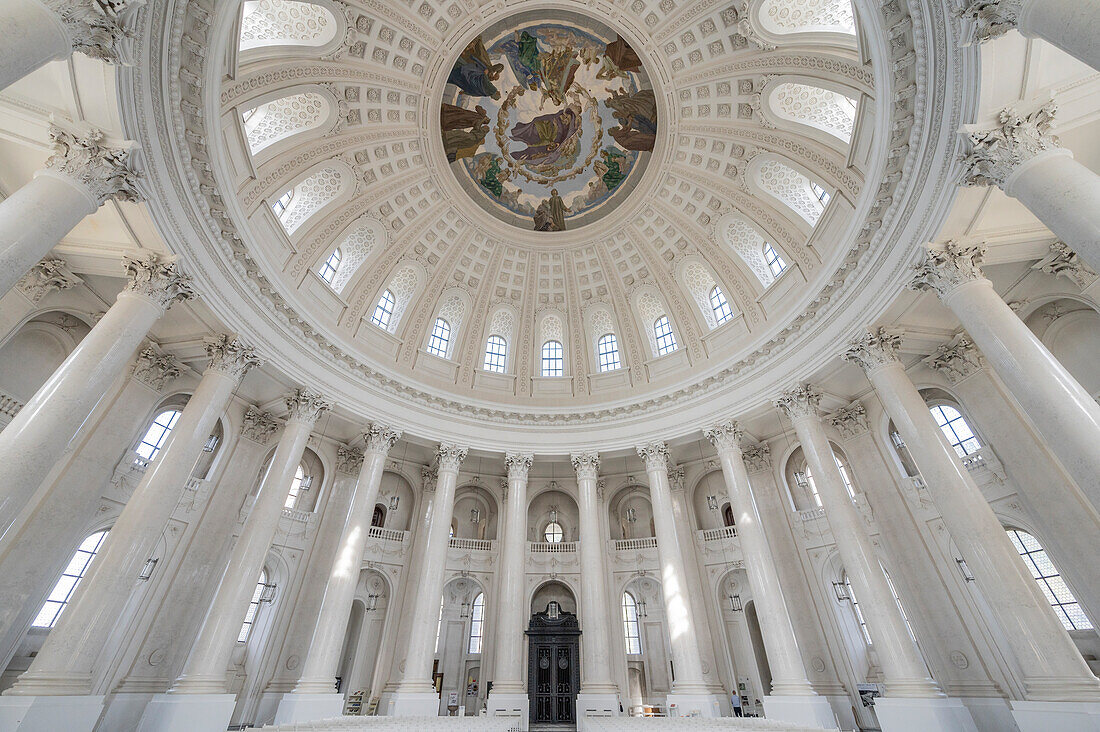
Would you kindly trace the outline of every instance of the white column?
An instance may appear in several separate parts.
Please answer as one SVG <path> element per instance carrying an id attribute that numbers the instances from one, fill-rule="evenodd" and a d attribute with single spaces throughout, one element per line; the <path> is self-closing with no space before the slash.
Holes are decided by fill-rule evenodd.
<path id="1" fill-rule="evenodd" d="M 985 41 L 1001 36 L 1014 26 L 1025 37 L 1042 39 L 1100 71 L 1100 42 L 1095 29 L 1100 26 L 1100 0 L 970 0 L 963 14 L 974 22 L 976 40 Z"/>
<path id="2" fill-rule="evenodd" d="M 1057 236 L 1077 252 L 1093 269 L 1100 270 L 1100 176 L 1074 160 L 1072 152 L 1061 146 L 1051 130 L 1057 107 L 1052 100 L 1033 112 L 1022 114 L 1010 108 L 1000 112 L 997 126 L 992 129 L 976 128 L 967 133 L 971 151 L 964 161 L 966 172 L 965 182 L 970 185 L 997 185 L 1008 195 L 1017 199 Z M 1086 26 L 1082 30 L 1096 37 L 1095 28 Z"/>
<path id="3" fill-rule="evenodd" d="M 645 463 L 648 476 L 662 582 L 662 593 L 670 637 L 671 652 L 675 676 L 668 698 L 668 705 L 678 704 L 680 716 L 686 716 L 698 710 L 701 715 L 709 717 L 720 716 L 720 711 L 703 678 L 702 663 L 693 621 L 691 593 L 687 585 L 687 573 L 673 516 L 673 509 L 668 470 L 669 454 L 665 443 L 654 443 L 636 448 L 638 453 Z"/>
<path id="4" fill-rule="evenodd" d="M 346 451 L 342 455 L 345 461 L 357 461 L 361 467 L 330 571 L 301 675 L 294 689 L 281 700 L 275 719 L 276 724 L 297 723 L 340 716 L 343 706 L 343 695 L 336 692 L 335 678 L 339 665 L 341 651 L 359 577 L 364 549 L 368 535 L 388 452 L 400 437 L 401 432 L 379 424 L 372 424 L 364 434 L 364 453 L 356 455 Z"/>
<path id="5" fill-rule="evenodd" d="M 145 732 L 221 732 L 228 725 L 236 696 L 227 692 L 226 678 L 230 657 L 280 520 L 287 497 L 315 421 L 332 406 L 318 393 L 309 389 L 297 389 L 286 397 L 289 415 L 281 438 L 220 580 L 212 602 L 180 676 L 166 694 L 157 695 L 147 707 L 139 728 Z"/>
<path id="6" fill-rule="evenodd" d="M 178 271 L 174 257 L 145 253 L 139 256 L 125 257 L 125 265 L 131 279 L 114 304 L 12 421 L 0 434 L 0 465 L 4 466 L 5 479 L 0 486 L 0 542 L 66 448 L 84 421 L 115 379 L 120 375 L 153 325 L 174 302 L 191 297 L 190 280 Z"/>
<path id="7" fill-rule="evenodd" d="M 601 511 L 597 483 L 600 459 L 597 453 L 585 452 L 571 455 L 571 462 L 577 474 L 579 518 L 579 554 L 581 589 L 579 601 L 582 627 L 581 672 L 581 686 L 577 699 L 577 717 L 583 717 L 591 713 L 617 715 L 619 689 L 612 679 L 611 670 L 609 617 L 615 605 L 610 604 L 606 584 L 607 580 L 605 557 L 606 538 L 600 530 L 599 516 Z"/>
<path id="8" fill-rule="evenodd" d="M 488 713 L 494 716 L 502 712 L 509 715 L 519 714 L 521 719 L 527 720 L 529 711 L 528 698 L 524 677 L 526 648 L 524 626 L 529 614 L 525 597 L 528 474 L 533 462 L 533 455 L 529 453 L 507 453 L 505 459 L 508 476 L 503 534 L 500 557 L 499 605 L 495 638 L 494 684 L 487 703 Z"/>
<path id="9" fill-rule="evenodd" d="M 137 9 L 144 4 L 144 0 L 133 0 L 129 2 L 93 0 L 6 0 L 0 6 L 0 27 L 4 28 L 7 37 L 0 49 L 0 91 L 50 61 L 66 58 L 76 51 L 109 62 L 122 62 L 129 59 L 132 20 Z"/>
<path id="10" fill-rule="evenodd" d="M 926 665 L 909 633 L 888 585 L 869 535 L 866 523 L 850 496 L 837 466 L 833 452 L 818 413 L 820 393 L 808 384 L 786 391 L 776 403 L 791 419 L 814 480 L 844 568 L 858 598 L 869 632 L 882 664 L 888 697 L 917 698 L 933 698 L 943 696 L 938 687 L 928 676 Z"/>
<path id="11" fill-rule="evenodd" d="M 764 643 L 772 676 L 771 694 L 764 697 L 765 713 L 770 718 L 810 726 L 825 727 L 834 725 L 834 717 L 828 701 L 817 695 L 809 682 L 766 532 L 763 526 L 750 483 L 741 447 L 745 435 L 736 422 L 730 421 L 713 426 L 704 432 L 707 439 L 716 447 L 731 504 L 750 588 L 756 605 Z"/>
<path id="12" fill-rule="evenodd" d="M 430 490 L 423 496 L 424 508 L 417 534 L 423 541 L 422 564 L 418 567 L 410 567 L 411 575 L 419 585 L 412 608 L 408 637 L 405 646 L 405 669 L 403 677 L 394 692 L 389 713 L 394 716 L 435 716 L 438 712 L 438 699 L 432 679 L 432 668 L 439 612 L 459 468 L 469 449 L 465 447 L 444 443 L 438 447 L 438 476 L 434 492 Z"/>
<path id="13" fill-rule="evenodd" d="M 64 128 L 51 124 L 50 134 L 55 150 L 43 170 L 37 172 L 32 180 L 0 203 L 0 296 L 4 295 L 77 224 L 111 197 L 132 201 L 139 200 L 138 174 L 134 171 L 127 143 L 106 140 L 103 132 L 87 126 Z"/>
<path id="14" fill-rule="evenodd" d="M 1100 406 L 1048 350 L 993 289 L 992 283 L 984 277 L 980 265 L 984 251 L 978 246 L 949 243 L 942 248 L 930 250 L 925 261 L 917 267 L 911 288 L 934 290 L 942 301 L 956 316 L 1057 457 L 1095 508 L 1100 511 L 1100 420 Z M 1095 209 L 1100 211 L 1100 198 Z"/>
<path id="15" fill-rule="evenodd" d="M 970 568 L 1017 661 L 1028 701 L 1091 702 L 1100 713 L 1100 683 L 1090 670 L 1033 579 L 1028 574 L 995 514 L 937 425 L 922 397 L 909 379 L 897 355 L 901 336 L 881 328 L 854 341 L 844 358 L 861 365 L 914 458 L 952 539 Z"/>

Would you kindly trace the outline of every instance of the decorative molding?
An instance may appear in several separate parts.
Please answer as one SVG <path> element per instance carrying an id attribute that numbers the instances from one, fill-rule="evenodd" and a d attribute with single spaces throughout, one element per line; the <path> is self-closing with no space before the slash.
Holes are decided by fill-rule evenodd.
<path id="1" fill-rule="evenodd" d="M 222 334 L 204 339 L 205 350 L 210 360 L 208 370 L 216 371 L 239 381 L 251 368 L 262 365 L 263 361 L 255 355 L 255 350 L 233 335 Z"/>
<path id="2" fill-rule="evenodd" d="M 576 473 L 578 481 L 597 480 L 598 473 L 600 465 L 600 458 L 597 452 L 583 452 L 571 454 L 571 462 Z"/>
<path id="3" fill-rule="evenodd" d="M 160 352 L 154 345 L 149 345 L 141 350 L 133 367 L 132 374 L 133 378 L 147 385 L 155 391 L 161 392 L 169 381 L 179 376 L 181 372 L 179 363 L 173 356 Z"/>
<path id="4" fill-rule="evenodd" d="M 508 480 L 519 480 L 525 483 L 528 479 L 529 471 L 533 463 L 533 453 L 523 453 L 507 452 L 505 458 Z"/>
<path id="5" fill-rule="evenodd" d="M 426 466 L 422 466 L 420 471 L 421 475 L 421 486 L 423 491 L 430 492 L 434 492 L 436 488 L 438 480 L 438 470 L 434 467 Z"/>
<path id="6" fill-rule="evenodd" d="M 912 290 L 935 290 L 941 299 L 961 285 L 985 278 L 980 266 L 984 257 L 985 247 L 978 245 L 948 241 L 940 248 L 930 248 L 927 252 L 925 260 L 914 267 L 914 276 L 907 286 Z"/>
<path id="7" fill-rule="evenodd" d="M 856 364 L 868 375 L 882 368 L 899 363 L 898 352 L 902 338 L 898 332 L 884 327 L 865 331 L 861 336 L 850 342 L 848 348 L 842 355 L 843 360 Z"/>
<path id="8" fill-rule="evenodd" d="M 45 4 L 56 13 L 71 39 L 73 50 L 93 58 L 111 63 L 130 65 L 133 60 L 133 42 L 138 13 L 145 4 L 145 0 L 44 0 Z"/>
<path id="9" fill-rule="evenodd" d="M 827 417 L 828 422 L 834 426 L 845 439 L 850 439 L 868 432 L 869 428 L 868 420 L 865 408 L 860 402 L 856 401 L 846 407 L 840 408 Z"/>
<path id="10" fill-rule="evenodd" d="M 811 418 L 815 419 L 820 416 L 819 405 L 822 395 L 818 389 L 809 383 L 805 383 L 787 390 L 774 402 L 775 406 L 783 410 L 792 421 L 800 419 Z"/>
<path id="11" fill-rule="evenodd" d="M 149 251 L 143 251 L 135 254 L 123 256 L 123 265 L 129 279 L 124 291 L 143 296 L 153 301 L 166 310 L 175 302 L 190 299 L 195 296 L 191 283 L 191 278 L 180 271 L 177 265 L 178 258 L 173 255 L 164 255 Z"/>
<path id="12" fill-rule="evenodd" d="M 1060 148 L 1058 138 L 1049 132 L 1058 109 L 1056 103 L 1052 100 L 1024 116 L 1012 108 L 1005 108 L 998 114 L 997 125 L 994 129 L 970 131 L 966 134 L 972 150 L 962 160 L 965 169 L 964 184 L 980 186 L 994 185 L 1004 188 L 1006 183 L 1020 166 L 1043 153 Z"/>
<path id="13" fill-rule="evenodd" d="M 56 257 L 47 257 L 39 262 L 16 283 L 16 288 L 33 303 L 37 305 L 41 299 L 51 292 L 67 290 L 83 283 L 83 280 L 71 271 L 64 260 Z"/>
<path id="14" fill-rule="evenodd" d="M 261 445 L 267 445 L 272 435 L 279 429 L 279 422 L 271 415 L 250 405 L 244 416 L 241 432 L 241 436 Z"/>
<path id="15" fill-rule="evenodd" d="M 89 125 L 77 125 L 69 122 L 64 127 L 52 122 L 48 132 L 55 152 L 46 160 L 46 169 L 50 174 L 61 176 L 77 185 L 98 205 L 113 197 L 126 201 L 136 202 L 144 199 L 139 189 L 140 174 L 134 169 L 131 150 L 128 143 L 114 143 L 108 140 L 104 132 Z"/>
<path id="16" fill-rule="evenodd" d="M 638 454 L 643 460 L 645 464 L 647 472 L 668 471 L 670 455 L 666 444 L 662 442 L 656 442 L 645 445 L 636 448 Z"/>
<path id="17" fill-rule="evenodd" d="M 670 486 L 673 491 L 682 491 L 685 487 L 685 469 L 681 466 L 673 466 L 668 469 L 668 472 Z"/>
<path id="18" fill-rule="evenodd" d="M 971 21 L 974 26 L 974 38 L 979 42 L 984 42 L 1001 36 L 1018 26 L 1019 17 L 1024 0 L 968 0 L 967 5 L 957 11 L 957 16 Z"/>
<path id="19" fill-rule="evenodd" d="M 355 476 L 359 475 L 364 462 L 364 452 L 347 445 L 340 445 L 337 449 L 337 454 L 336 469 L 338 473 Z"/>
<path id="20" fill-rule="evenodd" d="M 334 406 L 317 391 L 309 388 L 299 388 L 284 397 L 289 413 L 288 420 L 311 425 L 315 423 L 324 412 L 329 410 Z"/>
<path id="21" fill-rule="evenodd" d="M 402 431 L 377 423 L 371 423 L 363 433 L 364 441 L 364 452 L 385 456 L 402 436 Z"/>
<path id="22" fill-rule="evenodd" d="M 957 384 L 978 371 L 984 368 L 986 364 L 983 356 L 967 334 L 960 333 L 947 344 L 939 346 L 936 351 L 923 361 L 930 368 L 941 373 L 953 384 Z"/>
<path id="23" fill-rule="evenodd" d="M 1031 269 L 1056 276 L 1062 276 L 1067 278 L 1079 288 L 1083 290 L 1097 280 L 1097 272 L 1081 261 L 1077 254 L 1064 242 L 1056 240 L 1050 244 L 1049 253 L 1042 259 L 1033 265 Z"/>
<path id="24" fill-rule="evenodd" d="M 736 421 L 732 420 L 727 421 L 714 425 L 704 430 L 704 437 L 720 452 L 740 452 L 740 446 L 744 438 L 744 432 Z"/>
<path id="25" fill-rule="evenodd" d="M 759 443 L 761 444 L 742 446 L 742 452 L 747 470 L 750 474 L 764 472 L 770 470 L 772 466 L 770 451 L 770 446 L 766 443 Z"/>
<path id="26" fill-rule="evenodd" d="M 437 449 L 438 467 L 438 471 L 443 472 L 458 473 L 461 464 L 468 454 L 468 448 L 458 445 L 450 443 L 440 443 Z"/>

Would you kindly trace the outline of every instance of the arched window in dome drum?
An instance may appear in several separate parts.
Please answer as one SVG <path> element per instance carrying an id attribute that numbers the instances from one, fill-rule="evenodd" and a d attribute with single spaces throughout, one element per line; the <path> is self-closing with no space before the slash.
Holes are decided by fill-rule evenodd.
<path id="1" fill-rule="evenodd" d="M 487 339 L 483 369 L 486 371 L 497 373 L 505 373 L 506 369 L 507 355 L 507 343 L 504 338 L 498 335 L 492 335 Z"/>
<path id="2" fill-rule="evenodd" d="M 614 333 L 607 333 L 600 337 L 598 341 L 597 346 L 599 365 L 599 371 L 604 372 L 619 369 L 621 365 L 616 337 Z"/>
<path id="3" fill-rule="evenodd" d="M 450 334 L 450 326 L 447 321 L 441 318 L 437 318 L 430 336 L 427 350 L 431 353 L 441 358 L 447 357 Z"/>
<path id="4" fill-rule="evenodd" d="M 637 603 L 631 592 L 623 592 L 621 606 L 624 637 L 627 654 L 636 655 L 641 654 L 640 631 Z"/>
<path id="5" fill-rule="evenodd" d="M 135 449 L 138 458 L 135 462 L 147 464 L 154 460 L 166 443 L 169 436 L 181 414 L 179 410 L 171 409 L 160 412 L 148 428 Z"/>
<path id="6" fill-rule="evenodd" d="M 1029 533 L 1016 529 L 1006 529 L 1009 538 L 1026 565 L 1028 571 L 1038 584 L 1042 593 L 1050 603 L 1059 619 L 1067 630 L 1091 630 L 1093 626 L 1060 573 L 1036 538 Z"/>
<path id="7" fill-rule="evenodd" d="M 828 204 L 831 199 L 831 195 L 822 186 L 811 180 L 809 183 L 812 191 L 823 208 Z"/>
<path id="8" fill-rule="evenodd" d="M 281 217 L 286 211 L 293 197 L 293 189 L 292 189 L 285 192 L 276 202 L 272 204 L 272 209 L 277 217 Z"/>
<path id="9" fill-rule="evenodd" d="M 323 280 L 331 285 L 340 266 L 341 260 L 341 252 L 339 248 L 335 248 L 326 261 L 321 266 L 318 271 L 318 274 Z"/>
<path id="10" fill-rule="evenodd" d="M 564 373 L 564 367 L 563 348 L 561 343 L 555 340 L 551 340 L 544 343 L 542 347 L 542 376 L 555 377 L 561 377 Z"/>
<path id="11" fill-rule="evenodd" d="M 765 243 L 763 250 L 765 260 L 773 276 L 777 277 L 786 269 L 787 265 L 770 243 Z"/>
<path id="12" fill-rule="evenodd" d="M 662 315 L 654 322 L 654 331 L 658 352 L 658 356 L 663 356 L 676 350 L 678 346 L 674 335 L 672 329 L 670 321 L 667 315 Z"/>
<path id="13" fill-rule="evenodd" d="M 944 404 L 931 407 L 930 411 L 945 436 L 960 458 L 975 452 L 981 448 L 980 443 L 964 416 L 952 406 Z"/>
<path id="14" fill-rule="evenodd" d="M 66 607 L 77 587 L 86 574 L 89 567 L 108 535 L 108 530 L 102 530 L 93 533 L 83 540 L 52 589 L 42 607 L 32 623 L 32 627 L 41 628 L 52 628 Z"/>
<path id="15" fill-rule="evenodd" d="M 396 302 L 394 295 L 388 288 L 382 294 L 371 317 L 371 322 L 380 328 L 385 329 L 389 328 L 390 320 L 393 314 Z"/>
<path id="16" fill-rule="evenodd" d="M 718 324 L 721 324 L 732 318 L 732 311 L 720 287 L 717 285 L 710 291 L 710 300 L 715 319 Z"/>

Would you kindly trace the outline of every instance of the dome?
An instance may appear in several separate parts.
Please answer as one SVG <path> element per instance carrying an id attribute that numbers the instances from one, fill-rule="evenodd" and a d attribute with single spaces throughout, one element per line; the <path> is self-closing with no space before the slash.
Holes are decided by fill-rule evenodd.
<path id="1" fill-rule="evenodd" d="M 263 0 L 206 12 L 189 6 L 184 21 L 205 40 L 202 54 L 183 44 L 177 83 L 141 67 L 128 71 L 148 94 L 127 109 L 142 147 L 182 153 L 150 165 L 151 212 L 230 327 L 252 339 L 274 366 L 317 383 L 345 409 L 364 416 L 381 414 L 412 429 L 497 446 L 523 432 L 567 447 L 596 425 L 608 447 L 631 444 L 648 427 L 687 433 L 715 413 L 760 404 L 768 383 L 799 377 L 834 355 L 836 338 L 884 306 L 901 284 L 901 262 L 934 232 L 948 202 L 942 195 L 915 209 L 922 185 L 898 186 L 905 177 L 945 182 L 955 162 L 948 151 L 963 114 L 962 85 L 947 93 L 945 76 L 919 72 L 911 35 L 891 30 L 891 13 L 854 16 L 849 0 L 757 0 L 681 13 L 670 3 L 635 2 L 612 13 L 595 7 L 567 11 L 540 0 L 515 8 L 488 4 L 371 8 L 321 1 Z M 944 109 L 930 122 L 919 119 L 932 93 Z"/>

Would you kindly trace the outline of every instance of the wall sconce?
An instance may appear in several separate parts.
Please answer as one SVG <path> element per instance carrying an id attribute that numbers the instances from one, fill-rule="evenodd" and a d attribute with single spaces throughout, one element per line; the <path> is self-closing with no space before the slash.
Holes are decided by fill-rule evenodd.
<path id="1" fill-rule="evenodd" d="M 377 601 L 379 596 L 376 594 L 369 594 L 366 601 L 364 608 L 366 612 L 371 612 L 377 610 Z"/>
<path id="2" fill-rule="evenodd" d="M 273 602 L 276 596 L 276 591 L 277 585 L 273 583 L 268 584 L 264 584 L 258 600 L 261 603 L 269 603 Z"/>
<path id="3" fill-rule="evenodd" d="M 460 617 L 463 618 L 468 618 L 470 614 L 470 603 L 467 601 L 462 603 Z"/>
<path id="4" fill-rule="evenodd" d="M 794 473 L 795 482 L 800 488 L 805 489 L 809 489 L 809 482 L 806 473 L 799 471 Z"/>
<path id="5" fill-rule="evenodd" d="M 647 617 L 647 608 L 645 600 L 638 600 L 636 604 L 637 608 L 637 615 L 640 617 Z"/>
<path id="6" fill-rule="evenodd" d="M 636 509 L 631 507 L 626 510 L 626 520 L 631 523 L 637 522 Z"/>
<path id="7" fill-rule="evenodd" d="M 719 507 L 717 498 L 713 495 L 709 495 L 711 496 L 707 496 L 707 505 L 709 510 L 716 511 Z"/>
<path id="8" fill-rule="evenodd" d="M 731 594 L 727 596 L 731 612 L 739 612 L 743 610 L 742 602 L 739 594 Z"/>
<path id="9" fill-rule="evenodd" d="M 956 562 L 963 577 L 966 582 L 975 582 L 975 577 L 969 568 L 965 560 L 961 558 L 956 558 Z"/>
<path id="10" fill-rule="evenodd" d="M 390 497 L 389 508 L 390 511 L 396 511 L 399 505 L 400 498 L 397 494 Z"/>
<path id="11" fill-rule="evenodd" d="M 214 451 L 219 443 L 219 439 L 217 435 L 211 434 L 208 438 L 202 449 L 203 452 L 209 453 Z"/>
<path id="12" fill-rule="evenodd" d="M 476 508 L 472 508 L 470 514 L 470 522 L 474 524 L 479 524 L 481 519 L 480 510 Z"/>
<path id="13" fill-rule="evenodd" d="M 851 599 L 846 583 L 840 582 L 834 582 L 832 583 L 838 602 L 846 601 Z"/>
<path id="14" fill-rule="evenodd" d="M 312 475 L 304 476 L 300 483 L 300 490 L 304 491 L 309 490 L 312 484 L 313 477 Z"/>
<path id="15" fill-rule="evenodd" d="M 551 523 L 557 523 L 558 513 L 555 507 L 551 507 L 549 511 L 549 519 Z"/>
<path id="16" fill-rule="evenodd" d="M 138 576 L 139 580 L 145 581 L 150 579 L 159 560 L 158 558 L 149 558 L 147 560 Z"/>

